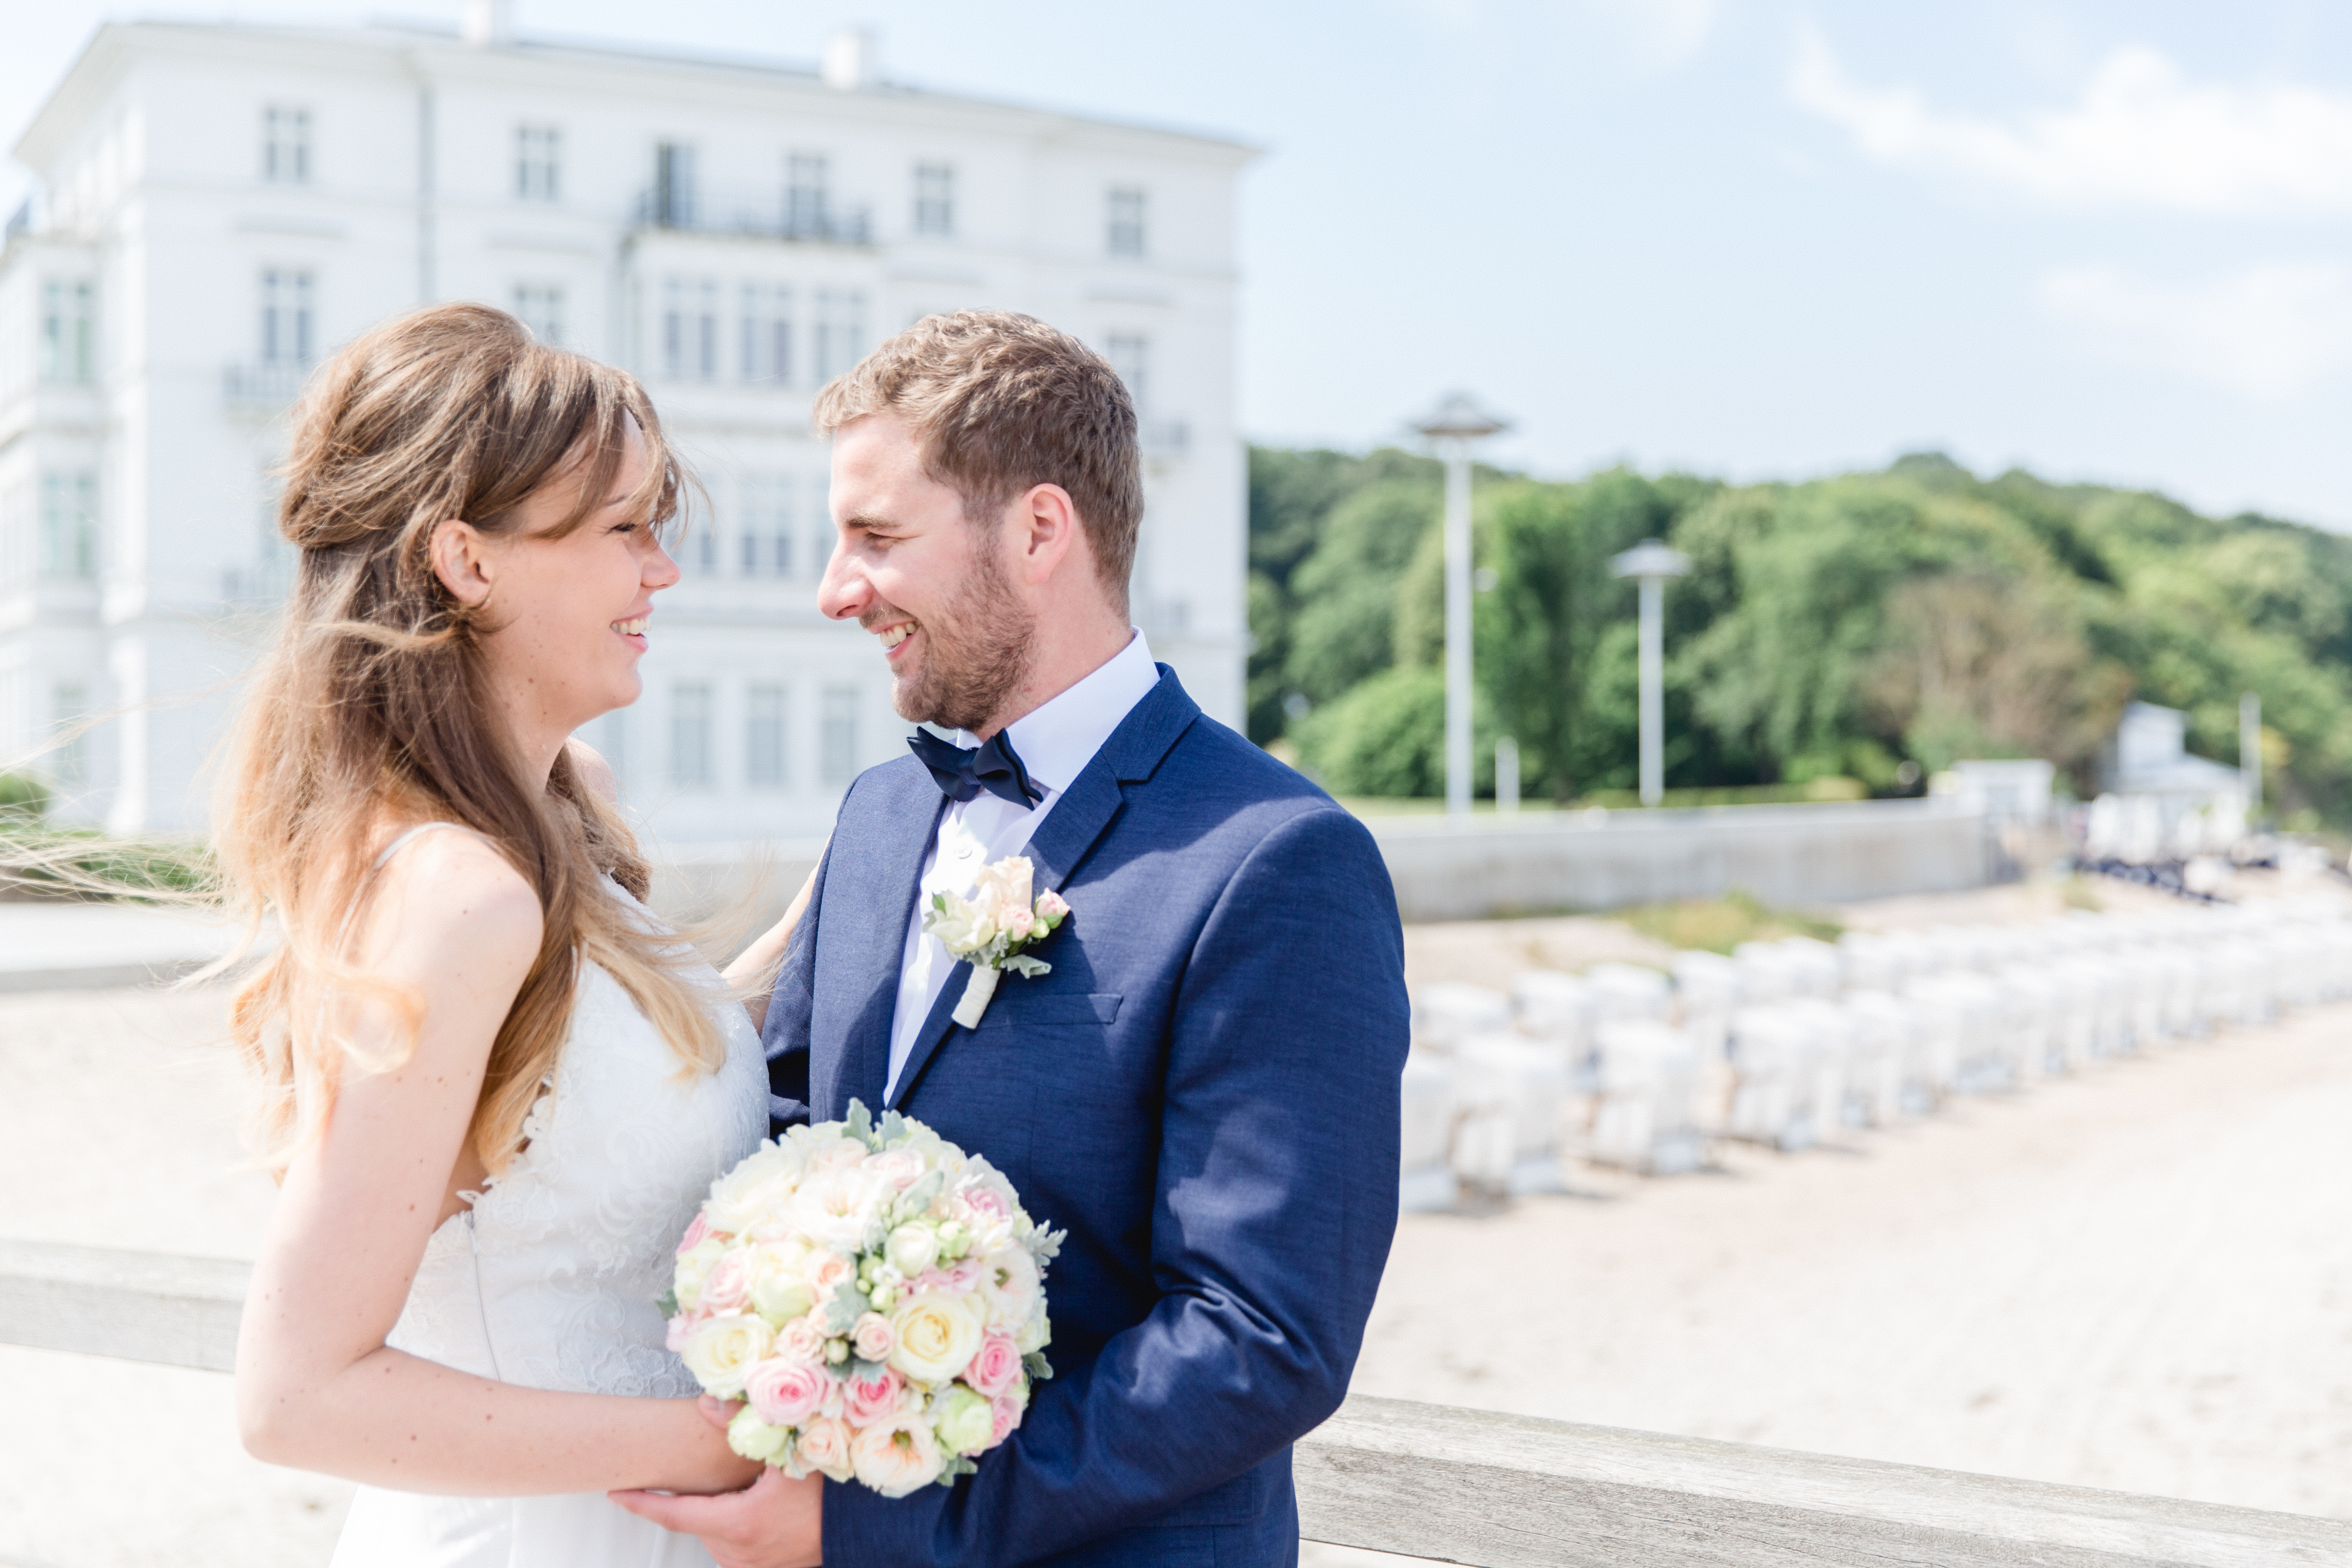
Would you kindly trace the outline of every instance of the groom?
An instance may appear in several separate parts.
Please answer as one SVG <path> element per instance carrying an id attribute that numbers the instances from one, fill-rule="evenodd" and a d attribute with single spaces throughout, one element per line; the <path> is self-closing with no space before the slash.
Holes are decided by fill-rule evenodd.
<path id="1" fill-rule="evenodd" d="M 839 536 L 820 595 L 823 610 L 876 636 L 903 717 L 961 734 L 865 773 L 850 788 L 776 986 L 764 1033 L 778 1123 L 843 1117 L 852 1099 L 904 1111 L 1002 1169 L 1036 1219 L 1069 1232 L 1048 1279 L 1054 1378 L 1038 1384 L 1023 1425 L 959 1484 L 890 1501 L 862 1487 L 769 1476 L 733 1498 L 627 1500 L 705 1541 L 722 1563 L 798 1568 L 1013 1568 L 1020 1563 L 1288 1565 L 1298 1540 L 1289 1447 L 1341 1402 L 1391 1240 L 1397 1204 L 1399 1079 L 1409 1035 L 1399 926 L 1388 875 L 1367 831 L 1302 778 L 1203 713 L 1129 622 L 1128 585 L 1144 504 L 1134 410 L 1117 375 L 1074 338 L 1019 314 L 967 312 L 919 321 L 822 393 L 814 418 L 834 437 L 832 503 Z M 1004 976 L 976 1028 L 950 1021 L 970 971 L 921 930 L 919 910 L 934 890 L 969 891 L 982 865 L 1023 854 L 1073 913 L 1034 952 L 1051 973 Z"/>

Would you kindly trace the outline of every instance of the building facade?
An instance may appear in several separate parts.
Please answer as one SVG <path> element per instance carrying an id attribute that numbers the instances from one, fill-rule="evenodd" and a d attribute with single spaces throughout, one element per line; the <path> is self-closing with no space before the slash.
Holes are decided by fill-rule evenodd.
<path id="1" fill-rule="evenodd" d="M 59 817 L 136 834 L 197 830 L 205 820 L 204 771 L 289 579 L 273 511 L 289 408 L 314 364 L 373 322 L 430 300 L 478 300 L 516 311 L 544 339 L 635 371 L 709 494 L 679 551 L 686 579 L 657 600 L 644 699 L 593 730 L 658 842 L 688 843 L 821 836 L 847 779 L 904 743 L 872 639 L 816 613 L 814 590 L 831 548 L 826 447 L 807 429 L 813 395 L 882 338 L 930 312 L 984 306 L 1030 311 L 1094 344 L 1127 379 L 1142 417 L 1148 507 L 1134 582 L 1134 617 L 1213 716 L 1240 723 L 1246 634 L 1244 457 L 1234 420 L 1234 182 L 1251 152 L 1232 142 L 902 89 L 879 80 L 864 39 L 838 37 L 820 70 L 545 44 L 511 37 L 486 6 L 461 37 L 401 29 L 142 24 L 102 27 L 14 150 L 43 180 L 0 251 L 0 765 L 26 761 L 58 785 Z"/>

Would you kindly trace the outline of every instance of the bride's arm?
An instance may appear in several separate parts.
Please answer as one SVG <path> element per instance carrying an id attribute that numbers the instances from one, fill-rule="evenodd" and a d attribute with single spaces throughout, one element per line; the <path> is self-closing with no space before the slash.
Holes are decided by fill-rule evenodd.
<path id="1" fill-rule="evenodd" d="M 254 1275 L 237 1351 L 236 1395 L 240 1428 L 247 1451 L 267 1461 L 411 1491 L 513 1497 L 640 1487 L 709 1492 L 748 1485 L 760 1468 L 734 1457 L 692 1402 L 550 1393 L 495 1383 L 385 1348 L 432 1231 L 456 1205 L 449 1194 L 494 1038 L 539 949 L 543 921 L 534 893 L 504 860 L 470 835 L 433 833 L 394 860 L 383 873 L 357 955 L 367 971 L 415 988 L 425 1005 L 415 1048 L 398 1068 L 372 1074 L 348 1068 L 330 1118 L 289 1165 Z M 381 1020 L 352 1026 L 361 1044 L 385 1044 L 392 1027 Z"/>
<path id="2" fill-rule="evenodd" d="M 818 872 L 814 868 L 782 918 L 735 958 L 722 973 L 730 987 L 756 986 L 756 993 L 745 995 L 744 1004 L 754 1030 L 764 1030 L 772 984 L 793 934 L 810 904 Z"/>

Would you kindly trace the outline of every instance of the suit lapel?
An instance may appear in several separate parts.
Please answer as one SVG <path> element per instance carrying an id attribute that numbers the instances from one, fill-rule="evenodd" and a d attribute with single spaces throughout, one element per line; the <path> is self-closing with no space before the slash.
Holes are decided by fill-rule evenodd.
<path id="1" fill-rule="evenodd" d="M 1063 793 L 1023 851 L 1033 863 L 1033 888 L 1062 890 L 1126 805 L 1128 786 L 1148 780 L 1168 752 L 1200 712 L 1168 666 L 1160 665 L 1160 681 L 1121 721 L 1081 773 Z M 969 966 L 958 963 L 914 1044 L 887 1107 L 900 1108 L 925 1067 L 953 1029 L 950 1016 L 969 976 Z M 1004 986 L 1023 983 L 1019 976 L 1000 981 L 1000 996 Z M 1072 930 L 1084 914 L 1074 908 Z"/>
<path id="2" fill-rule="evenodd" d="M 890 1034 L 908 927 L 912 919 L 921 870 L 946 804 L 928 773 L 910 760 L 887 799 L 877 799 L 871 826 L 854 829 L 874 846 L 875 857 L 858 896 L 845 911 L 837 951 L 858 956 L 852 974 L 843 976 L 859 998 L 835 1060 L 814 1064 L 822 1070 L 830 1068 L 821 1092 L 813 1096 L 822 1120 L 842 1117 L 853 1097 L 873 1108 L 881 1106 L 887 1079 Z"/>

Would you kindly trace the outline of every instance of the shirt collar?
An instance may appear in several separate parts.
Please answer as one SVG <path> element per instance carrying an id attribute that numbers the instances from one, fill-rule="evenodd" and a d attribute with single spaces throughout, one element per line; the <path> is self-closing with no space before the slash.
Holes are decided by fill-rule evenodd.
<path id="1" fill-rule="evenodd" d="M 1068 788 L 1133 708 L 1159 684 L 1159 671 L 1143 634 L 1136 628 L 1125 647 L 1110 659 L 1007 728 L 1011 742 L 1033 782 L 1056 792 Z M 980 743 L 971 733 L 959 731 L 957 742 L 969 748 Z"/>

